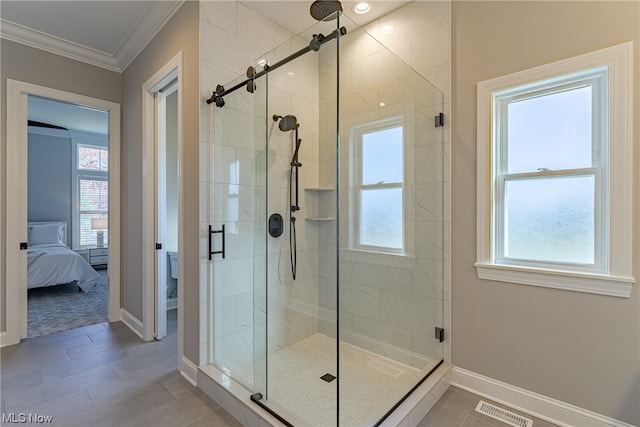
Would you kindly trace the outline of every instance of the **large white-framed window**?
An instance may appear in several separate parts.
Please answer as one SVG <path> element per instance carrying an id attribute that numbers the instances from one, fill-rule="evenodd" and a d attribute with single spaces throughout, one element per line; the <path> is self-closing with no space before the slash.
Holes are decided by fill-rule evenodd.
<path id="1" fill-rule="evenodd" d="M 406 254 L 405 223 L 405 126 L 402 115 L 353 126 L 351 136 L 352 148 L 351 177 L 351 233 L 350 240 L 352 249 L 383 253 Z"/>
<path id="2" fill-rule="evenodd" d="M 478 203 L 477 270 L 479 278 L 594 293 L 629 297 L 633 281 L 631 259 L 632 121 L 631 42 L 488 81 L 478 83 Z"/>
<path id="3" fill-rule="evenodd" d="M 88 144 L 79 142 L 74 144 L 74 189 L 73 193 L 74 201 L 74 221 L 73 244 L 76 249 L 97 245 L 97 230 L 92 228 L 92 218 L 108 218 L 109 195 L 108 147 Z M 108 229 L 104 229 L 104 243 L 108 242 Z"/>

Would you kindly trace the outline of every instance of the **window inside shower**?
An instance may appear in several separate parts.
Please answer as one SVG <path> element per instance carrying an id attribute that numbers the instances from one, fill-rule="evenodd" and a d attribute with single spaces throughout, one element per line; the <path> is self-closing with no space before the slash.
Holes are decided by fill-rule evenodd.
<path id="1" fill-rule="evenodd" d="M 393 117 L 356 126 L 350 131 L 351 157 L 349 163 L 352 178 L 351 191 L 350 222 L 352 226 L 351 232 L 351 246 L 356 249 L 387 253 L 405 253 L 404 226 L 405 222 L 404 207 L 404 138 L 402 117 Z"/>
<path id="2" fill-rule="evenodd" d="M 320 22 L 272 50 L 249 60 L 254 69 L 225 84 L 208 111 L 211 121 L 210 154 L 210 242 L 211 261 L 206 260 L 207 321 L 204 342 L 209 364 L 245 388 L 255 402 L 293 425 L 340 426 L 376 425 L 443 360 L 443 344 L 433 331 L 443 326 L 444 243 L 443 134 L 432 118 L 442 110 L 443 96 L 436 88 L 344 15 L 337 20 Z M 338 34 L 319 48 L 281 63 L 309 45 L 317 35 Z M 229 94 L 224 91 L 237 85 L 241 88 Z M 291 266 L 296 259 L 295 276 Z"/>

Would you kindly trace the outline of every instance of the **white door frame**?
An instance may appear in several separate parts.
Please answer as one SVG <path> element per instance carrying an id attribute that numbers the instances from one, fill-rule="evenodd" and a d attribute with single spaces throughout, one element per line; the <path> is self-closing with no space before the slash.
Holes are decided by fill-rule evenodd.
<path id="1" fill-rule="evenodd" d="M 143 167 L 143 317 L 143 339 L 152 340 L 157 334 L 159 316 L 166 315 L 166 293 L 161 295 L 158 289 L 158 266 L 167 261 L 165 256 L 159 263 L 156 242 L 160 242 L 158 234 L 159 229 L 157 207 L 157 196 L 158 186 L 156 181 L 159 157 L 163 155 L 157 147 L 156 122 L 156 93 L 177 77 L 178 88 L 177 113 L 178 198 L 178 267 L 179 271 L 178 284 L 178 360 L 181 360 L 183 353 L 183 341 L 182 328 L 184 316 L 183 304 L 184 300 L 181 290 L 183 286 L 183 259 L 184 247 L 183 200 L 181 192 L 182 126 L 183 97 L 182 72 L 182 52 L 181 51 L 142 85 L 143 129 L 143 151 L 142 155 Z"/>
<path id="2" fill-rule="evenodd" d="M 26 251 L 19 249 L 19 243 L 27 241 L 27 151 L 28 119 L 28 96 L 32 95 L 95 108 L 107 111 L 109 119 L 109 237 L 109 303 L 108 318 L 110 322 L 121 320 L 120 299 L 120 169 L 120 153 L 121 149 L 120 130 L 120 105 L 112 102 L 64 91 L 15 80 L 7 79 L 7 141 L 6 178 L 7 182 L 6 209 L 6 299 L 5 303 L 6 323 L 6 333 L 4 345 L 18 344 L 27 332 L 27 286 Z"/>

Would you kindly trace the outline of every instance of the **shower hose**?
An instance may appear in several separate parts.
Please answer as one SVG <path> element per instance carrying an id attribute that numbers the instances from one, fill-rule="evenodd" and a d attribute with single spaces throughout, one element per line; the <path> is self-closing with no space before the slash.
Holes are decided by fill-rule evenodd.
<path id="1" fill-rule="evenodd" d="M 295 166 L 291 165 L 290 171 L 289 184 L 289 218 L 290 230 L 289 236 L 290 252 L 290 256 L 292 275 L 294 280 L 296 279 L 297 265 L 297 253 L 296 230 L 296 219 L 293 213 L 298 208 L 292 204 L 292 190 L 293 174 Z M 296 169 L 296 174 L 298 173 Z"/>

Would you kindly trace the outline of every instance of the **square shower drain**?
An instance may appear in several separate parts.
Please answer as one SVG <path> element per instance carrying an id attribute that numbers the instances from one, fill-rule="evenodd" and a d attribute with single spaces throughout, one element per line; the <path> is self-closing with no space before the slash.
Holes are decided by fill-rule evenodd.
<path id="1" fill-rule="evenodd" d="M 336 376 L 332 375 L 328 373 L 327 373 L 322 376 L 319 378 L 329 383 L 330 382 L 336 379 Z"/>

